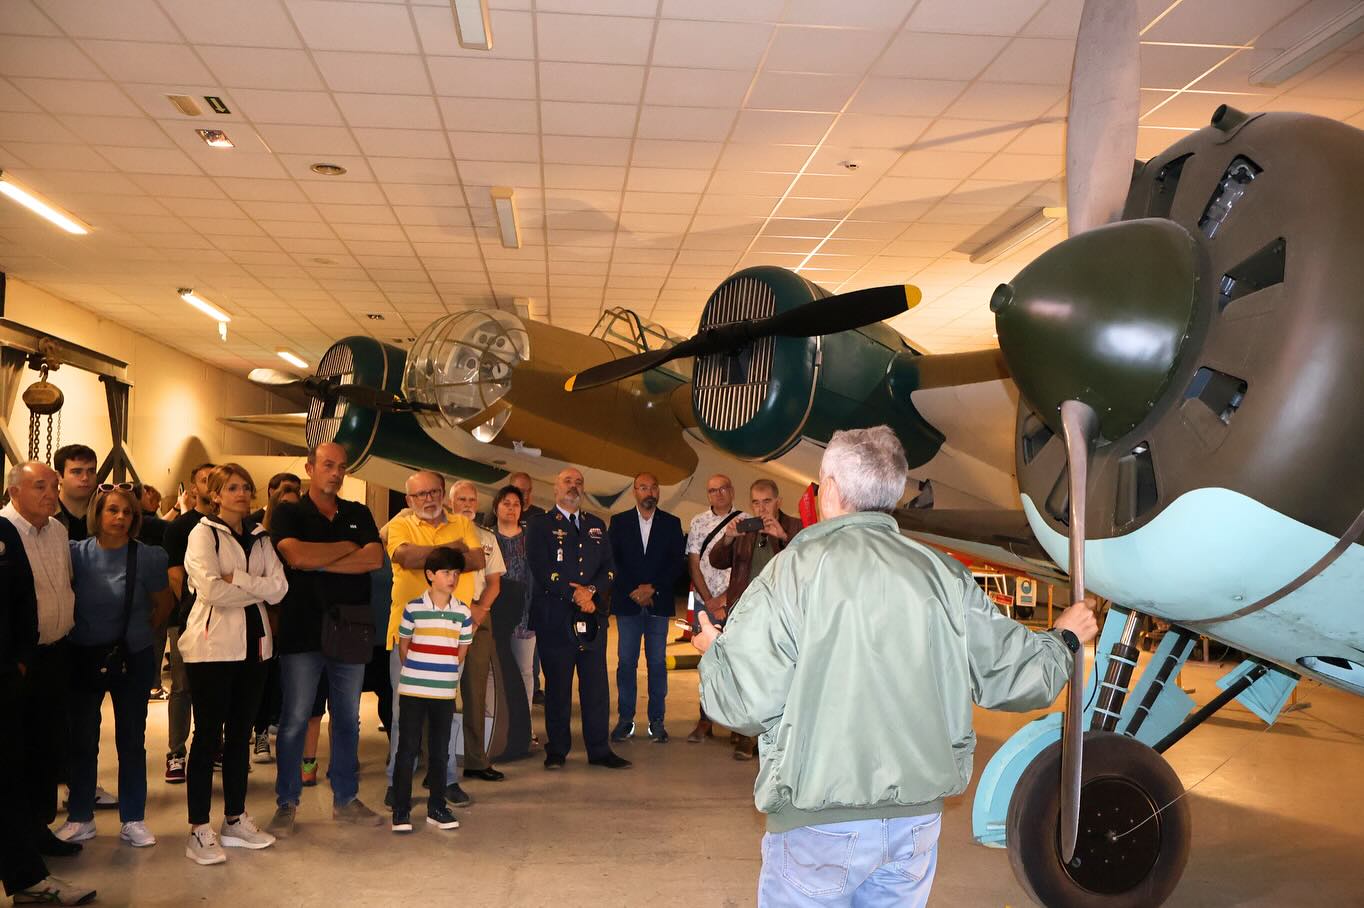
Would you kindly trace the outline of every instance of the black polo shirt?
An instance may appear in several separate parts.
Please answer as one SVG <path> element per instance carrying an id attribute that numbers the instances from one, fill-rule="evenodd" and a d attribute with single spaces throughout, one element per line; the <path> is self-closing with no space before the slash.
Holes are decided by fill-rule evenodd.
<path id="1" fill-rule="evenodd" d="M 164 548 L 164 539 L 166 531 L 171 524 L 153 512 L 144 511 L 141 527 L 138 537 L 138 541 Z"/>
<path id="2" fill-rule="evenodd" d="M 87 518 L 83 516 L 78 517 L 68 510 L 59 497 L 59 511 L 56 516 L 66 529 L 70 541 L 74 542 L 86 539 L 89 535 Z M 93 497 L 90 503 L 93 504 Z"/>
<path id="3" fill-rule="evenodd" d="M 328 572 L 324 570 L 295 570 L 285 561 L 289 590 L 282 604 L 277 650 L 287 654 L 319 651 L 321 647 L 321 627 L 323 614 L 329 607 L 339 605 L 369 605 L 371 597 L 370 573 L 347 574 Z M 310 496 L 305 496 L 299 503 L 281 503 L 271 517 L 271 536 L 277 548 L 284 539 L 295 539 L 307 543 L 330 543 L 348 541 L 360 546 L 380 542 L 378 529 L 368 508 L 361 503 L 338 499 L 338 511 L 335 519 L 329 519 L 320 512 Z"/>
<path id="4" fill-rule="evenodd" d="M 168 568 L 183 568 L 189 534 L 205 515 L 196 509 L 179 516 L 167 525 L 162 536 L 162 546 L 168 555 Z"/>

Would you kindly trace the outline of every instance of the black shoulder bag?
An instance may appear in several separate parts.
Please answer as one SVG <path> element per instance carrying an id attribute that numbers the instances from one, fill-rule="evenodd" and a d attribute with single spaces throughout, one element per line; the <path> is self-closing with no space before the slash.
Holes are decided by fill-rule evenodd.
<path id="1" fill-rule="evenodd" d="M 107 644 L 80 647 L 80 669 L 86 686 L 93 689 L 107 689 L 128 674 L 128 652 L 126 639 L 131 622 L 137 578 L 137 541 L 130 539 L 127 545 L 127 562 L 125 574 L 124 627 L 118 639 L 111 643 Z"/>

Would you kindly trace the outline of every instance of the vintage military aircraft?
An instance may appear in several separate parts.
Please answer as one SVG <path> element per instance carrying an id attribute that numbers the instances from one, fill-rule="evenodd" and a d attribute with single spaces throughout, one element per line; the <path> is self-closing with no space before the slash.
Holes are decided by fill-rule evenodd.
<path id="1" fill-rule="evenodd" d="M 1078 653 L 1065 713 L 1036 720 L 1011 738 L 982 772 L 972 817 L 978 842 L 1008 846 L 1019 882 L 1043 905 L 1156 906 L 1170 895 L 1182 874 L 1192 834 L 1182 785 L 1159 754 L 1234 697 L 1272 724 L 1300 675 L 1364 695 L 1364 613 L 1350 603 L 1364 570 L 1364 487 L 1352 462 L 1364 430 L 1354 397 L 1364 375 L 1364 260 L 1357 253 L 1364 196 L 1364 132 L 1318 117 L 1217 109 L 1210 125 L 1132 170 L 1137 108 L 1136 15 L 1131 2 L 1090 0 L 1083 13 L 1071 94 L 1067 179 L 1070 235 L 994 292 L 1000 351 L 924 357 L 880 320 L 918 301 L 912 286 L 835 296 L 781 268 L 753 268 L 732 276 L 710 295 L 695 338 L 678 340 L 626 310 L 611 310 L 588 337 L 491 309 L 448 315 L 426 328 L 407 352 L 361 336 L 338 341 L 308 379 L 263 372 L 257 380 L 293 386 L 310 396 L 306 440 L 342 442 L 361 471 L 390 486 L 419 465 L 493 485 L 514 469 L 547 479 L 563 465 L 582 465 L 598 506 L 609 507 L 639 469 L 656 472 L 670 501 L 700 504 L 696 478 L 721 469 L 740 481 L 762 475 L 803 484 L 814 477 L 823 442 L 838 428 L 888 423 L 905 443 L 914 479 L 933 484 L 934 506 L 900 512 L 909 532 L 983 547 L 993 559 L 1070 570 L 1074 596 L 1091 589 L 1112 601 L 1087 684 Z M 1250 655 L 1222 683 L 1225 692 L 1198 711 L 1173 679 L 1202 633 Z M 1135 683 L 1137 625 L 1143 613 L 1174 625 Z M 984 429 L 1016 410 L 1013 438 Z"/>

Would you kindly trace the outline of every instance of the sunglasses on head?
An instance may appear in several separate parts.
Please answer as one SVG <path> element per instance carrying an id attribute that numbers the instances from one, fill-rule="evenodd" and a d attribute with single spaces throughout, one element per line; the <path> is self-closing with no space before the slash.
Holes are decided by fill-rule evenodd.
<path id="1" fill-rule="evenodd" d="M 136 487 L 135 483 L 129 482 L 121 482 L 117 483 L 103 483 L 97 486 L 97 490 L 101 492 L 110 492 L 116 490 L 129 491 L 133 491 Z"/>

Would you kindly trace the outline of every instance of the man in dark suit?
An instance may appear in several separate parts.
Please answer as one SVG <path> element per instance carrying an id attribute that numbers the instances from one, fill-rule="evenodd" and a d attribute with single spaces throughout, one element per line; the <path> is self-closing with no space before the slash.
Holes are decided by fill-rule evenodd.
<path id="1" fill-rule="evenodd" d="M 649 734 L 655 743 L 666 743 L 669 737 L 664 725 L 667 688 L 666 647 L 670 624 L 675 611 L 674 587 L 684 567 L 684 538 L 679 518 L 658 509 L 659 486 L 657 478 L 648 472 L 637 474 L 632 487 L 637 506 L 612 517 L 608 533 L 616 567 L 616 578 L 612 588 L 611 603 L 618 634 L 618 722 L 611 735 L 611 741 L 624 741 L 633 735 L 637 693 L 637 668 L 642 638 L 644 644 L 648 681 L 648 707 Z"/>
<path id="2" fill-rule="evenodd" d="M 579 510 L 585 481 L 581 472 L 569 467 L 558 474 L 555 485 L 556 508 L 531 520 L 527 529 L 526 551 L 533 582 L 530 623 L 536 635 L 545 677 L 546 770 L 562 769 L 571 746 L 570 726 L 573 677 L 576 669 L 579 681 L 582 733 L 590 764 L 615 769 L 626 768 L 632 764 L 611 751 L 608 740 L 609 692 L 605 658 L 608 629 L 608 595 L 614 572 L 610 543 L 602 520 Z"/>

